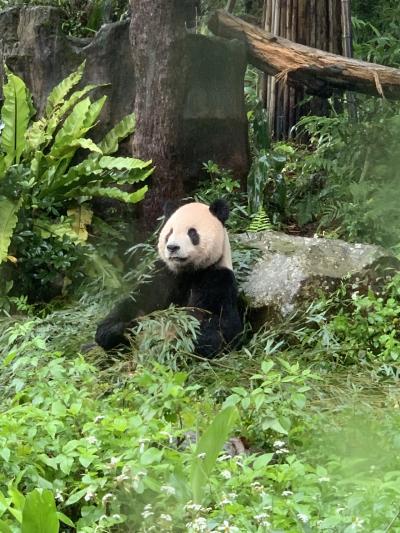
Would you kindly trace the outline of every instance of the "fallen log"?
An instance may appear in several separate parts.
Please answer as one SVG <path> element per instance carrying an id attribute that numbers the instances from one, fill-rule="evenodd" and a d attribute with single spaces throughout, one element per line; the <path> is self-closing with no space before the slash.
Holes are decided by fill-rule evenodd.
<path id="1" fill-rule="evenodd" d="M 355 91 L 371 95 L 396 99 L 400 99 L 400 70 L 327 52 L 299 44 L 272 34 L 248 23 L 222 10 L 217 10 L 212 16 L 208 25 L 210 30 L 216 35 L 230 39 L 236 38 L 246 43 L 248 54 L 248 61 L 256 67 L 279 80 L 292 84 L 306 86 L 308 92 L 321 96 L 329 96 L 333 89 L 337 89 Z"/>

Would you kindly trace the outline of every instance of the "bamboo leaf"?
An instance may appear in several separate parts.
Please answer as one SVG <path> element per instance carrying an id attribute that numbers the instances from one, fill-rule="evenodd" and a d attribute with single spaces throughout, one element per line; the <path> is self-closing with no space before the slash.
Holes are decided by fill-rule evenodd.
<path id="1" fill-rule="evenodd" d="M 193 494 L 193 501 L 196 503 L 201 503 L 203 498 L 205 487 L 212 470 L 214 468 L 217 458 L 231 431 L 238 415 L 236 408 L 232 406 L 224 409 L 218 414 L 199 440 L 195 452 L 191 475 L 191 483 Z"/>
<path id="2" fill-rule="evenodd" d="M 136 123 L 135 114 L 130 114 L 123 119 L 113 128 L 112 128 L 98 144 L 99 148 L 102 150 L 103 154 L 108 155 L 112 154 L 116 152 L 118 148 L 119 142 L 124 139 L 134 131 Z"/>
<path id="3" fill-rule="evenodd" d="M 20 207 L 20 202 L 14 202 L 5 198 L 0 201 L 0 263 L 7 259 L 8 253 L 8 249 L 12 238 L 13 232 L 17 223 L 18 219 L 17 214 Z"/>
<path id="4" fill-rule="evenodd" d="M 48 119 L 53 112 L 54 108 L 64 103 L 64 99 L 74 86 L 76 86 L 82 78 L 85 66 L 85 60 L 77 69 L 66 78 L 60 82 L 57 86 L 53 88 L 47 99 L 45 111 L 45 115 Z"/>
<path id="5" fill-rule="evenodd" d="M 1 113 L 1 118 L 4 125 L 1 138 L 1 144 L 5 154 L 5 159 L 7 167 L 14 163 L 19 163 L 21 155 L 25 146 L 25 134 L 31 114 L 31 108 L 29 104 L 28 92 L 25 84 L 22 79 L 8 71 L 7 72 L 8 80 L 3 89 L 4 98 L 4 102 Z"/>

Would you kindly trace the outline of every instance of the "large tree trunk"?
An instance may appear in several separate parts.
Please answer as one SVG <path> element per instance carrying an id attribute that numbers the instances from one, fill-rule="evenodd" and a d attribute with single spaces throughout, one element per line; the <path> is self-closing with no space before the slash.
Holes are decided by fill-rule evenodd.
<path id="1" fill-rule="evenodd" d="M 131 19 L 130 32 L 135 68 L 136 87 L 135 108 L 137 123 L 133 144 L 133 154 L 141 158 L 153 160 L 155 171 L 152 177 L 149 191 L 143 203 L 143 217 L 147 227 L 154 225 L 156 218 L 162 214 L 162 207 L 166 200 L 181 197 L 183 193 L 183 175 L 181 158 L 179 157 L 182 134 L 183 108 L 185 100 L 186 78 L 188 68 L 185 44 L 187 32 L 185 22 L 191 19 L 196 0 L 131 0 L 132 15 Z"/>
<path id="2" fill-rule="evenodd" d="M 275 36 L 223 11 L 215 12 L 209 23 L 209 27 L 215 34 L 231 39 L 236 38 L 246 43 L 249 61 L 254 65 L 269 74 L 274 76 L 279 75 L 280 80 L 285 80 L 294 85 L 304 85 L 310 94 L 317 94 L 323 96 L 329 96 L 334 89 L 355 91 L 366 94 L 394 99 L 400 99 L 400 69 L 393 68 L 337 55 L 295 43 L 286 39 Z"/>
<path id="3" fill-rule="evenodd" d="M 263 14 L 263 28 L 267 31 L 295 42 L 337 54 L 342 54 L 341 27 L 341 0 L 265 0 Z M 292 87 L 286 83 L 277 83 L 274 77 L 264 74 L 261 86 L 261 97 L 268 112 L 271 133 L 277 139 L 289 137 L 291 130 L 301 117 L 310 113 L 314 115 L 326 115 L 329 105 L 327 99 L 316 96 L 305 102 L 305 92 L 303 87 Z"/>

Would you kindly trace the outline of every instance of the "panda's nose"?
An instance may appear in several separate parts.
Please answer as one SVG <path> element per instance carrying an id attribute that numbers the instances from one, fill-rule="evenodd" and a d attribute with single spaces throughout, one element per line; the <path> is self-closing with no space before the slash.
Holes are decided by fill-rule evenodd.
<path id="1" fill-rule="evenodd" d="M 172 253 L 177 252 L 180 248 L 180 246 L 179 245 L 169 244 L 167 246 L 168 251 Z"/>

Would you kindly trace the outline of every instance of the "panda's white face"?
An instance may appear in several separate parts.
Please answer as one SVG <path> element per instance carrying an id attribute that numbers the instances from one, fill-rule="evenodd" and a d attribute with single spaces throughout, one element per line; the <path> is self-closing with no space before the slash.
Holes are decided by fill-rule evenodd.
<path id="1" fill-rule="evenodd" d="M 192 269 L 204 269 L 218 262 L 223 258 L 226 245 L 227 234 L 222 222 L 211 213 L 209 206 L 195 202 L 183 206 L 173 213 L 164 226 L 161 231 L 158 244 L 159 255 L 171 271 L 177 272 Z"/>

